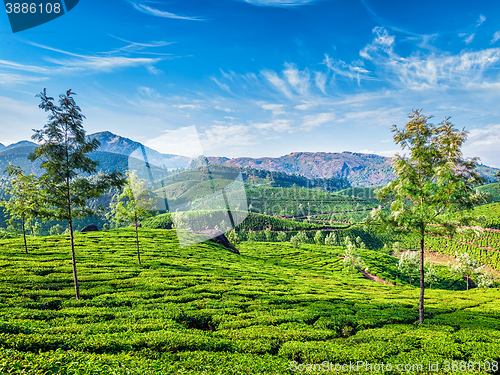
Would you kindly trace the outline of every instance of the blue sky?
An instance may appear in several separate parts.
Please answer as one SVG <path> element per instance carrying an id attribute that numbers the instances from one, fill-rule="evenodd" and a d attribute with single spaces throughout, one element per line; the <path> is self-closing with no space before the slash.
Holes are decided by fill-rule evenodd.
<path id="1" fill-rule="evenodd" d="M 90 133 L 105 130 L 148 144 L 163 152 L 179 152 L 190 149 L 190 142 L 168 142 L 170 132 L 196 125 L 205 153 L 211 156 L 278 156 L 297 151 L 328 152 L 367 152 L 390 156 L 397 151 L 390 130 L 392 123 L 403 127 L 408 111 L 421 108 L 437 122 L 448 116 L 459 127 L 471 131 L 464 151 L 467 156 L 479 156 L 484 164 L 500 167 L 500 1 L 479 1 L 271 0 L 160 1 L 128 0 L 93 1 L 81 0 L 67 15 L 35 28 L 12 34 L 5 11 L 0 13 L 0 141 L 6 144 L 29 138 L 33 129 L 42 128 L 46 118 L 35 95 L 45 87 L 54 97 L 70 88 L 78 94 L 77 101 L 87 118 L 85 128 Z"/>

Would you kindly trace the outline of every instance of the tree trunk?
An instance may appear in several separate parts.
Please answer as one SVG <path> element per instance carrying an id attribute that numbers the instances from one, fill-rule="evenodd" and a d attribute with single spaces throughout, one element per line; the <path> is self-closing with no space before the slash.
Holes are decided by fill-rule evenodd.
<path id="1" fill-rule="evenodd" d="M 467 276 L 465 276 L 467 287 L 466 291 L 467 290 L 468 292 L 469 288 L 469 277 Z"/>
<path id="2" fill-rule="evenodd" d="M 76 262 L 76 257 L 74 245 L 74 238 L 72 222 L 71 218 L 70 217 L 69 224 L 70 234 L 70 238 L 72 257 L 72 266 L 73 270 L 74 284 L 76 299 L 79 300 L 80 298 L 79 285 L 77 273 Z"/>
<path id="3" fill-rule="evenodd" d="M 72 258 L 72 265 L 74 281 L 75 295 L 77 300 L 81 299 L 80 298 L 79 285 L 77 272 L 76 261 L 76 257 L 74 245 L 74 239 L 72 217 L 70 188 L 69 179 L 66 179 L 67 198 L 68 210 L 68 218 L 70 234 L 70 239 Z"/>
<path id="4" fill-rule="evenodd" d="M 136 240 L 137 250 L 138 262 L 140 266 L 141 264 L 140 253 L 139 244 L 138 231 L 137 214 L 135 214 L 135 222 Z"/>
<path id="5" fill-rule="evenodd" d="M 423 325 L 424 317 L 424 293 L 425 289 L 424 270 L 424 248 L 425 242 L 424 238 L 425 232 L 425 228 L 423 225 L 421 229 L 420 250 L 420 289 L 419 312 L 419 323 Z"/>
<path id="6" fill-rule="evenodd" d="M 22 220 L 22 224 L 23 234 L 25 250 L 26 254 L 28 254 L 27 243 L 26 239 L 25 226 L 25 222 L 24 218 L 20 219 Z"/>

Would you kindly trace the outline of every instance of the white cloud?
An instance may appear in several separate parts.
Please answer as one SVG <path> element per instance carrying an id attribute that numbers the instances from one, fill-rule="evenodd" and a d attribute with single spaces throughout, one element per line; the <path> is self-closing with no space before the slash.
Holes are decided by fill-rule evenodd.
<path id="1" fill-rule="evenodd" d="M 176 105 L 172 105 L 173 107 L 181 109 L 199 109 L 203 108 L 199 105 L 191 104 L 180 104 Z"/>
<path id="2" fill-rule="evenodd" d="M 230 108 L 223 108 L 219 106 L 215 106 L 214 108 L 218 110 L 224 111 L 228 113 L 234 112 L 235 111 Z"/>
<path id="3" fill-rule="evenodd" d="M 467 45 L 471 43 L 473 40 L 475 36 L 475 33 L 469 34 L 463 33 L 459 33 L 458 36 L 465 39 L 464 40 L 464 41 Z"/>
<path id="4" fill-rule="evenodd" d="M 196 127 L 194 126 L 187 127 L 183 127 L 176 130 L 167 130 L 164 135 L 142 142 L 147 146 L 159 152 L 166 154 L 170 154 L 190 157 L 193 158 L 204 154 Z"/>
<path id="5" fill-rule="evenodd" d="M 291 7 L 305 5 L 313 3 L 313 2 L 317 0 L 243 0 L 246 2 L 250 4 L 260 6 L 283 7 Z"/>
<path id="6" fill-rule="evenodd" d="M 5 85 L 12 85 L 25 84 L 33 82 L 37 82 L 46 80 L 50 79 L 47 77 L 36 77 L 24 75 L 15 74 L 9 73 L 10 74 L 2 73 L 0 71 L 0 84 Z"/>
<path id="7" fill-rule="evenodd" d="M 165 18 L 185 20 L 189 20 L 198 21 L 203 19 L 197 17 L 182 16 L 172 13 L 168 12 L 159 10 L 148 6 L 143 3 L 138 3 L 133 1 L 129 1 L 132 6 L 137 10 L 143 13 L 153 16 Z"/>
<path id="8" fill-rule="evenodd" d="M 257 144 L 255 143 L 256 134 L 251 134 L 248 126 L 240 125 L 230 125 L 226 126 L 220 125 L 214 125 L 205 131 L 202 137 L 202 144 L 205 150 L 210 150 L 222 148 L 227 148 L 237 146 L 249 146 Z"/>
<path id="9" fill-rule="evenodd" d="M 144 66 L 148 67 L 161 60 L 161 58 L 126 57 L 124 56 L 111 56 L 106 53 L 99 55 L 88 55 L 78 54 L 39 44 L 35 43 L 28 43 L 34 46 L 73 57 L 72 59 L 59 59 L 50 57 L 46 57 L 45 60 L 61 66 L 62 67 L 52 73 L 68 71 L 79 71 L 84 70 L 108 72 L 118 68 Z"/>
<path id="10" fill-rule="evenodd" d="M 284 80 L 280 79 L 274 71 L 270 71 L 266 70 L 268 71 L 262 71 L 261 73 L 276 89 L 284 94 L 289 98 L 292 98 L 293 96 L 291 92 L 287 86 Z"/>
<path id="11" fill-rule="evenodd" d="M 258 103 L 263 109 L 267 110 L 271 110 L 274 116 L 284 114 L 286 114 L 286 111 L 283 110 L 284 105 L 278 104 L 272 104 Z"/>
<path id="12" fill-rule="evenodd" d="M 357 152 L 367 154 L 373 154 L 382 156 L 387 157 L 394 157 L 396 153 L 400 153 L 401 155 L 401 150 L 392 150 L 378 151 L 374 151 L 366 149 L 364 149 Z"/>
<path id="13" fill-rule="evenodd" d="M 316 127 L 318 127 L 326 123 L 333 121 L 335 117 L 333 113 L 319 113 L 319 114 L 304 116 L 303 118 L 302 129 L 307 131 L 311 130 Z"/>
<path id="14" fill-rule="evenodd" d="M 433 53 L 428 55 L 413 54 L 407 57 L 400 56 L 393 51 L 394 37 L 389 36 L 386 29 L 374 28 L 375 40 L 360 52 L 361 56 L 372 61 L 380 70 L 392 73 L 385 78 L 397 86 L 402 86 L 406 89 L 413 89 L 418 90 L 441 87 L 441 88 L 456 87 L 466 89 L 469 85 L 477 86 L 492 85 L 486 74 L 490 70 L 498 67 L 500 60 L 500 48 L 494 48 L 472 51 L 463 50 L 458 54 L 442 53 L 438 55 Z"/>
<path id="15" fill-rule="evenodd" d="M 277 119 L 269 123 L 253 123 L 252 125 L 258 129 L 266 131 L 271 130 L 278 132 L 280 132 L 291 131 L 292 129 L 291 125 L 293 124 L 293 121 L 288 119 Z"/>
<path id="16" fill-rule="evenodd" d="M 477 21 L 476 26 L 477 27 L 479 26 L 486 21 L 486 17 L 484 15 L 480 15 Z"/>
<path id="17" fill-rule="evenodd" d="M 306 101 L 302 100 L 302 104 L 297 105 L 293 108 L 300 110 L 308 110 L 315 107 L 319 105 L 319 103 L 315 101 Z"/>
<path id="18" fill-rule="evenodd" d="M 224 83 L 219 82 L 215 77 L 211 77 L 211 78 L 222 90 L 228 92 L 226 93 L 232 94 L 232 93 L 228 85 Z"/>
<path id="19" fill-rule="evenodd" d="M 327 81 L 327 75 L 321 72 L 314 72 L 315 74 L 315 84 L 318 89 L 324 94 L 326 94 L 325 88 Z"/>
<path id="20" fill-rule="evenodd" d="M 379 54 L 381 52 L 389 54 L 393 54 L 393 48 L 395 40 L 394 36 L 389 35 L 386 29 L 382 27 L 376 26 L 372 31 L 376 36 L 372 43 L 368 45 L 360 51 L 360 56 L 371 61 L 374 57 L 373 55 Z"/>
<path id="21" fill-rule="evenodd" d="M 29 65 L 21 64 L 14 62 L 6 60 L 0 60 L 0 66 L 7 68 L 24 71 L 36 73 L 50 73 L 50 70 L 46 68 L 38 66 Z"/>
<path id="22" fill-rule="evenodd" d="M 493 34 L 493 37 L 490 43 L 492 44 L 498 41 L 499 39 L 500 41 L 500 31 L 498 31 Z"/>
<path id="23" fill-rule="evenodd" d="M 300 71 L 292 64 L 285 64 L 287 68 L 283 72 L 289 83 L 294 90 L 298 93 L 305 96 L 308 92 L 310 83 L 310 75 L 308 71 Z"/>

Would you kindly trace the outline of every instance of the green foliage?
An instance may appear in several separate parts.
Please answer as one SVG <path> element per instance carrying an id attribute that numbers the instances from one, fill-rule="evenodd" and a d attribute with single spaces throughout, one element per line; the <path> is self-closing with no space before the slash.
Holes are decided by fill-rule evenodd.
<path id="1" fill-rule="evenodd" d="M 490 273 L 485 273 L 479 275 L 476 280 L 476 286 L 479 288 L 487 288 L 492 287 L 494 283 L 494 279 L 492 274 Z"/>
<path id="2" fill-rule="evenodd" d="M 21 220 L 21 226 L 24 242 L 25 252 L 28 253 L 26 238 L 26 223 L 31 224 L 39 216 L 40 216 L 44 206 L 44 195 L 37 178 L 33 175 L 25 175 L 21 168 L 10 164 L 6 171 L 11 179 L 9 188 L 5 189 L 5 194 L 9 195 L 9 200 L 4 200 L 0 201 L 0 206 L 3 206 L 10 216 L 7 223 L 12 225 L 16 220 Z"/>
<path id="3" fill-rule="evenodd" d="M 50 228 L 49 234 L 52 235 L 60 235 L 64 232 L 64 228 L 59 224 L 56 224 L 56 225 Z"/>
<path id="4" fill-rule="evenodd" d="M 417 252 L 409 251 L 401 253 L 399 261 L 398 268 L 401 273 L 409 277 L 411 286 L 411 279 L 417 275 L 419 271 L 420 262 L 419 257 Z"/>
<path id="5" fill-rule="evenodd" d="M 314 241 L 318 246 L 324 244 L 325 239 L 325 235 L 323 231 L 317 230 L 314 237 Z"/>
<path id="6" fill-rule="evenodd" d="M 419 305 L 420 323 L 423 323 L 424 315 L 424 270 L 423 270 L 425 238 L 428 225 L 437 224 L 449 235 L 453 235 L 458 224 L 469 224 L 471 217 L 465 213 L 451 218 L 450 215 L 460 210 L 472 208 L 484 199 L 482 195 L 474 193 L 474 188 L 483 182 L 476 171 L 478 158 L 466 159 L 462 156 L 461 148 L 467 137 L 468 132 L 456 130 L 448 118 L 437 125 L 428 122 L 429 117 L 425 116 L 417 109 L 409 114 L 409 120 L 403 129 L 399 129 L 393 124 L 394 140 L 403 150 L 408 149 L 408 156 L 396 155 L 392 162 L 397 178 L 376 192 L 378 199 L 390 205 L 388 211 L 379 208 L 372 211 L 371 217 L 366 223 L 377 224 L 382 231 L 391 228 L 416 233 L 420 239 L 420 259 L 422 266 L 420 270 L 421 292 Z"/>
<path id="7" fill-rule="evenodd" d="M 147 181 L 143 179 L 139 179 L 135 170 L 126 173 L 127 179 L 123 191 L 116 197 L 111 207 L 111 213 L 115 222 L 125 222 L 134 223 L 136 234 L 136 241 L 138 262 L 141 266 L 140 250 L 138 230 L 138 223 L 139 221 L 152 215 L 152 210 L 156 207 L 156 202 L 151 191 L 147 187 Z"/>
<path id="8" fill-rule="evenodd" d="M 138 221 L 146 218 L 152 215 L 152 212 L 155 207 L 156 203 L 152 196 L 152 192 L 147 187 L 147 181 L 143 179 L 139 179 L 136 171 L 131 171 L 126 174 L 127 176 L 126 183 L 122 192 L 115 197 L 111 210 L 114 220 L 118 222 L 138 223 Z"/>
<path id="9" fill-rule="evenodd" d="M 400 286 L 390 286 L 342 273 L 343 260 L 318 251 L 316 244 L 303 244 L 299 251 L 286 244 L 242 242 L 239 256 L 211 242 L 180 249 L 175 231 L 143 229 L 145 264 L 140 268 L 130 256 L 135 230 L 127 228 L 105 232 L 75 233 L 79 249 L 79 272 L 85 284 L 80 301 L 72 299 L 71 268 L 67 254 L 67 239 L 60 237 L 33 238 L 34 249 L 29 256 L 18 251 L 23 239 L 3 239 L 0 244 L 0 373 L 119 374 L 203 373 L 216 374 L 290 374 L 290 361 L 320 363 L 324 360 L 340 363 L 362 360 L 378 363 L 426 363 L 430 358 L 442 366 L 445 360 L 493 361 L 500 357 L 500 324 L 495 313 L 500 307 L 496 290 L 472 290 L 465 299 L 463 292 L 435 289 L 428 291 L 427 324 L 417 327 L 418 312 L 412 304 L 419 290 Z M 371 272 L 393 282 L 397 281 L 397 260 L 382 253 L 366 249 L 357 249 Z M 364 237 L 361 232 L 350 233 L 349 238 Z M 342 256 L 342 248 L 335 247 L 335 253 Z"/>
<path id="10" fill-rule="evenodd" d="M 425 269 L 425 279 L 431 289 L 432 289 L 432 284 L 436 284 L 440 280 L 439 276 L 435 267 L 432 263 L 427 263 Z"/>
<path id="11" fill-rule="evenodd" d="M 455 259 L 458 264 L 450 266 L 450 272 L 457 275 L 461 277 L 465 277 L 467 285 L 467 291 L 469 288 L 469 280 L 475 275 L 479 274 L 484 267 L 479 265 L 478 261 L 470 256 L 467 252 L 461 253 L 456 252 L 455 255 Z"/>
<path id="12" fill-rule="evenodd" d="M 29 156 L 30 161 L 41 160 L 41 167 L 46 171 L 40 180 L 43 186 L 44 208 L 43 213 L 45 217 L 60 220 L 67 220 L 69 224 L 70 239 L 72 256 L 74 282 L 76 298 L 79 299 L 79 286 L 77 274 L 72 222 L 73 218 L 86 216 L 94 214 L 93 210 L 87 207 L 87 200 L 100 197 L 104 192 L 112 186 L 120 186 L 124 183 L 119 172 L 114 172 L 108 175 L 101 175 L 97 182 L 92 182 L 89 178 L 79 177 L 80 173 L 89 175 L 95 172 L 98 164 L 86 155 L 99 147 L 99 141 L 87 139 L 83 126 L 84 117 L 74 99 L 75 93 L 70 90 L 59 96 L 59 105 L 54 104 L 54 98 L 47 96 L 46 89 L 37 96 L 42 100 L 39 107 L 49 113 L 48 122 L 42 130 L 36 130 L 32 138 L 39 144 Z"/>
<path id="13" fill-rule="evenodd" d="M 350 237 L 346 237 L 346 242 L 345 240 L 346 248 L 344 252 L 343 266 L 346 271 L 351 274 L 351 278 L 353 278 L 353 274 L 355 270 L 359 269 L 364 267 L 364 263 L 362 259 L 358 254 L 355 244 L 351 242 Z"/>

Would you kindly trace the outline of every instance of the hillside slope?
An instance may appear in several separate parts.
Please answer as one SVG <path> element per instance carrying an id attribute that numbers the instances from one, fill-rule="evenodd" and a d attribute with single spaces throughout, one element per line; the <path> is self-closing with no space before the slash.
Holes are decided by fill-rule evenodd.
<path id="1" fill-rule="evenodd" d="M 373 154 L 354 153 L 345 151 L 341 153 L 311 152 L 296 152 L 276 158 L 265 157 L 261 158 L 250 158 L 246 157 L 230 159 L 226 158 L 208 158 L 211 163 L 215 163 L 275 171 L 291 174 L 299 174 L 309 178 L 345 178 L 354 186 L 366 187 L 384 185 L 395 178 L 391 164 L 391 158 Z M 479 173 L 490 180 L 499 169 L 482 165 L 478 169 Z"/>
<path id="2" fill-rule="evenodd" d="M 334 364 L 361 361 L 390 364 L 438 363 L 441 369 L 447 360 L 494 361 L 500 357 L 500 330 L 498 290 L 474 290 L 468 291 L 430 290 L 426 292 L 427 316 L 425 325 L 418 327 L 418 288 L 385 285 L 363 278 L 362 273 L 342 274 L 342 258 L 330 256 L 329 249 L 308 244 L 295 249 L 287 244 L 265 243 L 240 244 L 241 255 L 236 255 L 217 245 L 208 243 L 181 249 L 175 241 L 175 232 L 141 229 L 143 268 L 136 265 L 134 252 L 135 234 L 133 228 L 99 233 L 77 234 L 76 241 L 82 300 L 76 301 L 74 297 L 67 235 L 31 240 L 32 253 L 27 255 L 20 251 L 21 240 L 1 240 L 0 373 L 117 374 L 290 374 L 292 364 L 330 362 Z M 395 268 L 396 260 L 381 256 L 378 262 Z M 467 374 L 480 374 L 484 371 L 468 371 Z M 404 372 L 416 374 L 423 371 Z"/>

